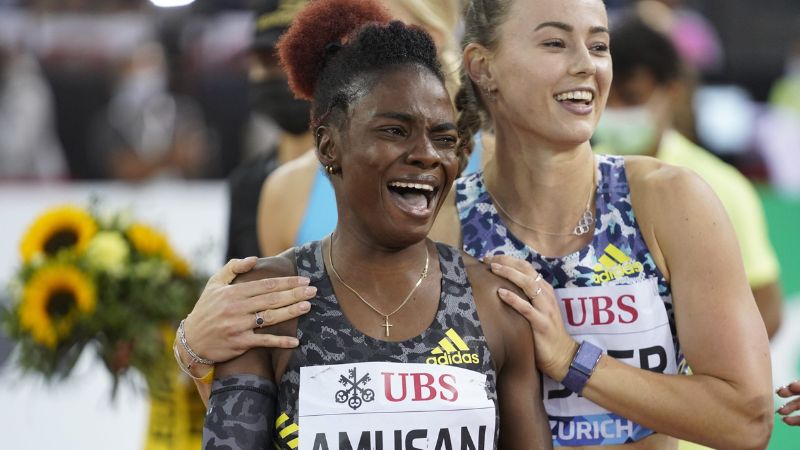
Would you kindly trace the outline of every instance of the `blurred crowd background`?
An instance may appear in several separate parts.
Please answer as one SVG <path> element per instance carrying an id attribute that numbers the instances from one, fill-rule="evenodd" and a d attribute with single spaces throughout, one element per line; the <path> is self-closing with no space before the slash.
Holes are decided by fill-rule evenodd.
<path id="1" fill-rule="evenodd" d="M 1 1 L 0 15 L 0 180 L 143 180 L 155 177 L 218 179 L 226 177 L 245 157 L 271 147 L 269 139 L 275 137 L 275 127 L 250 115 L 251 93 L 247 84 L 248 50 L 252 37 L 252 15 L 249 0 L 56 0 Z M 672 14 L 651 7 L 653 20 L 673 36 L 684 57 L 696 70 L 697 89 L 691 108 L 683 112 L 684 132 L 749 176 L 795 193 L 800 191 L 800 171 L 792 158 L 800 146 L 800 137 L 791 116 L 784 116 L 775 109 L 800 115 L 800 6 L 796 0 L 768 0 L 757 2 L 738 0 L 665 0 L 659 3 Z M 610 14 L 636 2 L 632 0 L 608 0 Z M 170 8 L 158 6 L 184 3 L 188 5 Z"/>
<path id="2" fill-rule="evenodd" d="M 271 155 L 285 127 L 257 109 L 259 93 L 252 82 L 254 17 L 250 0 L 0 0 L 0 232 L 0 282 L 7 282 L 16 263 L 15 245 L 32 215 L 31 205 L 49 205 L 58 194 L 79 186 L 80 192 L 99 191 L 126 200 L 130 189 L 138 190 L 139 209 L 148 210 L 147 199 L 160 200 L 149 215 L 163 217 L 163 224 L 185 250 L 210 238 L 207 264 L 210 270 L 224 263 L 228 204 L 225 182 L 239 167 Z M 683 81 L 692 88 L 673 120 L 678 131 L 734 166 L 755 184 L 765 209 L 770 236 L 780 262 L 785 304 L 783 327 L 773 343 L 777 379 L 785 383 L 800 373 L 800 338 L 795 330 L 800 322 L 800 120 L 800 0 L 642 0 L 606 0 L 610 16 L 635 6 L 650 24 L 669 34 L 689 68 Z M 776 426 L 773 449 L 791 448 L 791 431 Z M 0 364 L 11 349 L 11 344 L 0 339 Z M 142 401 L 129 399 L 135 413 L 142 415 Z M 207 215 L 191 216 L 191 211 L 203 211 Z M 9 300 L 0 292 L 0 302 Z"/>

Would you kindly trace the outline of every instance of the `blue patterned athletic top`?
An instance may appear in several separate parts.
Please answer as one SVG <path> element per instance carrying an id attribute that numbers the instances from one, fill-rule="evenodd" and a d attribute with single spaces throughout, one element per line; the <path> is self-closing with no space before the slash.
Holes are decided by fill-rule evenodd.
<path id="1" fill-rule="evenodd" d="M 587 340 L 601 347 L 611 356 L 631 365 L 663 373 L 684 372 L 684 365 L 675 328 L 670 287 L 655 264 L 638 227 L 630 198 L 630 191 L 622 158 L 597 154 L 595 231 L 591 243 L 579 250 L 563 257 L 545 257 L 522 242 L 507 229 L 486 190 L 482 171 L 460 178 L 456 184 L 456 200 L 463 238 L 463 250 L 474 257 L 505 254 L 527 260 L 555 288 L 567 330 L 577 341 Z M 617 415 L 567 390 L 558 382 L 544 376 L 544 396 L 555 446 L 610 445 L 637 441 L 653 433 L 649 429 Z"/>

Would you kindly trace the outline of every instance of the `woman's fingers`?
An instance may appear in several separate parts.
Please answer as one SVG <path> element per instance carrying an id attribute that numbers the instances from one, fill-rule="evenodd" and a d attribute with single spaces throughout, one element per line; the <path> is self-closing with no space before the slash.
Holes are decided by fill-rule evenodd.
<path id="1" fill-rule="evenodd" d="M 497 262 L 493 262 L 489 265 L 493 273 L 513 283 L 522 289 L 525 294 L 530 298 L 536 297 L 542 293 L 538 288 L 543 288 L 545 283 L 540 280 L 536 281 L 538 273 L 531 267 L 527 268 L 519 268 Z"/>
<path id="2" fill-rule="evenodd" d="M 531 301 L 524 299 L 515 293 L 506 289 L 502 288 L 498 290 L 498 295 L 501 299 L 504 302 L 515 310 L 529 321 L 534 328 L 537 328 L 538 324 L 545 319 L 541 312 L 536 310 Z"/>
<path id="3" fill-rule="evenodd" d="M 306 277 L 293 276 L 291 277 L 268 278 L 243 282 L 229 286 L 230 294 L 233 298 L 240 299 L 258 296 L 271 293 L 277 293 L 285 291 L 289 291 L 296 288 L 308 286 L 310 280 Z"/>
<path id="4" fill-rule="evenodd" d="M 785 417 L 782 419 L 785 424 L 792 426 L 800 426 L 800 415 L 797 415 L 793 416 Z"/>
<path id="5" fill-rule="evenodd" d="M 492 256 L 487 256 L 483 258 L 483 261 L 488 264 L 495 263 L 511 267 L 523 273 L 531 273 L 536 274 L 536 271 L 529 262 L 519 258 L 507 255 L 496 255 Z"/>
<path id="6" fill-rule="evenodd" d="M 779 388 L 776 392 L 779 396 L 785 398 L 796 395 L 800 395 L 800 379 L 785 386 Z"/>
<path id="7" fill-rule="evenodd" d="M 782 418 L 783 422 L 789 425 L 796 426 L 800 425 L 800 415 L 788 416 L 791 414 L 799 410 L 800 410 L 800 398 L 796 398 L 780 407 L 777 412 L 785 417 Z"/>
<path id="8" fill-rule="evenodd" d="M 245 312 L 252 313 L 259 311 L 272 310 L 298 304 L 301 302 L 312 299 L 316 294 L 318 288 L 311 286 L 300 286 L 292 289 L 258 295 L 249 299 L 241 305 L 245 305 Z M 305 311 L 309 309 L 304 305 Z"/>
<path id="9" fill-rule="evenodd" d="M 207 285 L 229 285 L 237 275 L 248 272 L 254 267 L 257 259 L 254 255 L 243 259 L 230 259 L 220 270 L 210 277 Z"/>
<path id="10" fill-rule="evenodd" d="M 527 261 L 507 256 L 486 257 L 484 261 L 490 263 L 492 272 L 506 279 L 521 288 L 528 298 L 526 299 L 508 290 L 500 289 L 498 294 L 502 300 L 526 318 L 532 327 L 535 341 L 537 367 L 544 373 L 554 379 L 561 379 L 565 374 L 577 344 L 564 327 L 559 306 L 553 289 Z"/>
<path id="11" fill-rule="evenodd" d="M 263 322 L 261 326 L 272 325 L 302 315 L 310 309 L 310 303 L 306 301 L 315 295 L 316 289 L 308 287 L 309 281 L 307 277 L 290 277 L 256 280 L 229 285 L 225 282 L 234 279 L 238 272 L 251 270 L 257 258 L 248 258 L 244 260 L 232 260 L 211 278 L 194 308 L 185 321 L 185 335 L 195 352 L 213 361 L 226 361 L 255 346 L 269 345 L 269 342 L 277 342 L 280 347 L 291 346 L 286 339 L 271 340 L 267 339 L 253 340 L 253 329 L 257 327 L 255 312 L 259 312 Z"/>
<path id="12" fill-rule="evenodd" d="M 790 416 L 788 415 L 800 410 L 800 379 L 778 389 L 776 392 L 781 398 L 797 397 L 780 407 L 777 411 L 780 415 L 787 416 L 782 418 L 783 422 L 792 426 L 800 426 L 800 415 Z"/>
<path id="13" fill-rule="evenodd" d="M 308 312 L 311 306 L 309 301 L 302 301 L 302 302 L 283 307 L 258 311 L 258 316 L 264 320 L 260 327 L 256 322 L 256 313 L 251 313 L 249 320 L 249 328 L 256 328 L 274 325 L 295 318 Z"/>
<path id="14" fill-rule="evenodd" d="M 245 344 L 248 348 L 264 347 L 271 348 L 285 348 L 289 349 L 297 347 L 299 344 L 299 340 L 293 336 L 279 336 L 270 334 L 250 333 L 247 337 Z"/>
<path id="15" fill-rule="evenodd" d="M 777 411 L 779 414 L 786 415 L 790 414 L 796 411 L 800 410 L 800 398 L 791 401 L 787 403 L 780 407 Z"/>

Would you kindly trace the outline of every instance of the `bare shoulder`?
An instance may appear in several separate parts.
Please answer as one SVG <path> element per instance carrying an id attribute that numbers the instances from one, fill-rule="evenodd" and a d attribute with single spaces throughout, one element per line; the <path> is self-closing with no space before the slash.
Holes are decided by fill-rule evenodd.
<path id="1" fill-rule="evenodd" d="M 707 183 L 698 175 L 690 169 L 672 165 L 651 157 L 639 156 L 630 156 L 625 158 L 626 175 L 630 186 L 632 195 L 636 195 L 666 199 L 677 198 L 684 200 L 691 201 L 699 195 L 703 196 L 712 192 Z"/>
<path id="2" fill-rule="evenodd" d="M 295 248 L 291 248 L 278 255 L 270 257 L 260 258 L 257 261 L 255 266 L 251 271 L 239 275 L 234 279 L 233 284 L 251 281 L 272 278 L 294 276 L 296 275 L 295 253 Z"/>
<path id="3" fill-rule="evenodd" d="M 670 224 L 676 221 L 689 212 L 701 209 L 713 214 L 724 213 L 720 201 L 710 186 L 698 175 L 689 169 L 668 164 L 649 157 L 625 157 L 625 164 L 633 205 L 640 223 L 655 228 L 659 223 Z"/>
<path id="4" fill-rule="evenodd" d="M 258 237 L 261 250 L 263 255 L 273 255 L 293 245 L 304 214 L 319 164 L 314 149 L 307 152 L 298 158 L 279 167 L 269 175 L 262 185 L 258 208 Z"/>
<path id="5" fill-rule="evenodd" d="M 524 293 L 514 284 L 492 273 L 488 266 L 480 261 L 462 252 L 461 253 L 473 292 L 473 295 L 484 332 L 490 345 L 493 355 L 506 352 L 510 342 L 519 341 L 525 341 L 522 337 L 530 334 L 530 324 L 524 317 L 500 300 L 497 293 L 499 288 L 504 288 L 526 298 Z"/>
<path id="6" fill-rule="evenodd" d="M 314 150 L 309 150 L 301 156 L 278 167 L 272 172 L 265 182 L 265 187 L 268 182 L 274 186 L 283 189 L 299 185 L 302 181 L 310 179 L 307 176 L 311 174 L 320 166 Z"/>
<path id="7" fill-rule="evenodd" d="M 485 293 L 490 293 L 496 297 L 496 293 L 499 288 L 505 288 L 520 294 L 522 293 L 517 286 L 491 272 L 490 267 L 476 258 L 462 251 L 460 251 L 471 286 L 475 295 L 480 294 L 483 298 Z M 491 302 L 500 305 L 504 305 L 504 303 L 498 300 L 498 302 Z"/>
<path id="8" fill-rule="evenodd" d="M 632 205 L 636 215 L 636 220 L 656 264 L 668 280 L 672 278 L 670 266 L 667 262 L 671 253 L 673 258 L 686 251 L 681 246 L 690 241 L 688 237 L 704 235 L 704 239 L 718 240 L 720 230 L 730 226 L 728 217 L 720 201 L 710 186 L 698 175 L 689 169 L 675 166 L 647 157 L 626 157 L 625 161 L 631 196 Z"/>
<path id="9" fill-rule="evenodd" d="M 271 207 L 279 207 L 284 204 L 291 205 L 297 200 L 296 196 L 304 192 L 308 191 L 310 183 L 314 179 L 313 175 L 319 164 L 315 153 L 312 149 L 301 156 L 278 167 L 267 177 L 262 186 L 261 196 L 263 200 L 269 203 Z"/>

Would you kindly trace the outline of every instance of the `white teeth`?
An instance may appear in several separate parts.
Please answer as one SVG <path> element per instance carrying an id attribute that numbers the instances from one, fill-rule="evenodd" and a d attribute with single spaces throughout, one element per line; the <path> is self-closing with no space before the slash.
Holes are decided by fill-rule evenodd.
<path id="1" fill-rule="evenodd" d="M 396 181 L 388 184 L 393 187 L 405 188 L 412 189 L 422 190 L 430 192 L 434 192 L 434 187 L 426 184 L 412 183 L 408 183 Z"/>
<path id="2" fill-rule="evenodd" d="M 554 96 L 557 101 L 573 100 L 588 101 L 593 101 L 593 93 L 589 91 L 581 90 L 577 90 L 575 91 L 565 92 Z"/>

